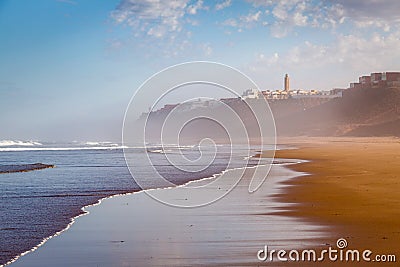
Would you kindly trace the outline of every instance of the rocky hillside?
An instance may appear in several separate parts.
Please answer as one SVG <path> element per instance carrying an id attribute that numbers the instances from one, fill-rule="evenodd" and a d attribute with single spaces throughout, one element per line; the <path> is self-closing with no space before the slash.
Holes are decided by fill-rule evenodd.
<path id="1" fill-rule="evenodd" d="M 337 98 L 322 104 L 301 111 L 293 112 L 284 116 L 275 115 L 278 135 L 288 135 L 335 136 L 345 135 L 350 136 L 400 136 L 400 89 L 386 89 L 374 89 L 348 90 L 342 98 Z"/>
<path id="2" fill-rule="evenodd" d="M 298 136 L 302 135 L 309 136 L 400 136 L 400 89 L 385 89 L 347 90 L 342 98 L 329 99 L 319 98 L 290 99 L 269 101 L 270 106 L 274 116 L 278 136 Z M 150 139 L 161 140 L 161 128 L 167 136 L 171 136 L 176 141 L 176 135 L 173 131 L 182 127 L 184 121 L 190 121 L 181 131 L 181 137 L 190 140 L 200 140 L 206 137 L 216 140 L 228 140 L 229 138 L 225 129 L 212 120 L 205 119 L 189 120 L 189 118 L 196 117 L 202 114 L 212 117 L 216 114 L 223 114 L 220 107 L 212 107 L 205 109 L 185 111 L 172 123 L 172 127 L 163 127 L 164 121 L 171 110 L 163 109 L 150 114 L 146 129 L 146 134 Z M 242 101 L 237 99 L 227 103 L 235 112 L 248 130 L 249 138 L 257 139 L 260 135 L 259 126 L 247 105 Z M 235 127 L 239 127 L 237 117 L 228 118 L 228 125 L 231 131 L 235 131 Z"/>

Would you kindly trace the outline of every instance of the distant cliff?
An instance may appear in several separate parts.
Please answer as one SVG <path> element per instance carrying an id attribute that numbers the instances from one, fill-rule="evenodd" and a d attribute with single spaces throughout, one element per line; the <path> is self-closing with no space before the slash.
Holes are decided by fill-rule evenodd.
<path id="1" fill-rule="evenodd" d="M 324 98 L 309 98 L 274 100 L 268 101 L 274 116 L 278 136 L 297 136 L 301 135 L 312 136 L 400 136 L 400 89 L 390 88 L 363 88 L 346 90 L 342 97 L 332 99 Z M 180 132 L 190 140 L 200 140 L 205 137 L 223 141 L 230 138 L 224 129 L 211 120 L 200 119 L 191 122 Z M 230 99 L 226 104 L 232 108 L 249 131 L 249 138 L 256 138 L 260 135 L 257 122 L 245 102 L 239 99 Z M 151 113 L 146 128 L 146 135 L 152 139 L 159 140 L 162 126 L 169 113 L 175 105 L 168 105 L 168 107 Z M 199 109 L 183 111 L 180 119 L 198 115 Z M 211 114 L 220 112 L 221 107 L 215 106 L 206 108 Z M 238 126 L 234 120 L 228 124 Z M 177 125 L 171 128 L 181 127 Z M 170 135 L 175 138 L 174 134 Z"/>
<path id="2" fill-rule="evenodd" d="M 342 98 L 336 98 L 329 101 L 302 111 L 290 113 L 284 116 L 276 116 L 276 123 L 279 135 L 285 135 L 336 136 L 400 136 L 400 89 L 388 88 L 364 88 L 355 90 L 347 90 L 344 94 Z"/>
<path id="3" fill-rule="evenodd" d="M 274 100 L 268 100 L 268 102 L 276 120 L 283 118 L 284 120 L 287 116 L 291 116 L 297 113 L 302 112 L 315 107 L 327 102 L 332 99 L 326 98 L 318 98 L 310 97 L 308 98 L 294 98 Z"/>

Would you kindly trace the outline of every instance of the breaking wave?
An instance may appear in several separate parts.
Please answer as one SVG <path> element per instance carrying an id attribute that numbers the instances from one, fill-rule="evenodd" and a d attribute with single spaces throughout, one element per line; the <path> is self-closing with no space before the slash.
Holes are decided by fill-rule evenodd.
<path id="1" fill-rule="evenodd" d="M 31 146 L 41 146 L 42 144 L 42 143 L 35 141 L 29 141 L 11 140 L 1 140 L 0 143 L 0 147 L 18 146 L 24 146 L 22 147 Z"/>

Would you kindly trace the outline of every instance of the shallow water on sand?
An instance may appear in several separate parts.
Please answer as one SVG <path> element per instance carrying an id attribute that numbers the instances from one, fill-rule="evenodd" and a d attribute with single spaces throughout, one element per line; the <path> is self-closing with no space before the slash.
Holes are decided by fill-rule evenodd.
<path id="1" fill-rule="evenodd" d="M 141 190 L 134 181 L 126 165 L 122 149 L 118 144 L 104 143 L 69 143 L 65 144 L 48 143 L 33 143 L 28 146 L 0 146 L 0 165 L 19 166 L 35 163 L 55 164 L 55 168 L 18 173 L 5 173 L 0 175 L 0 265 L 5 263 L 22 253 L 31 249 L 39 244 L 44 239 L 67 227 L 72 218 L 82 213 L 82 207 L 96 203 L 100 199 L 114 195 Z M 164 153 L 175 153 L 179 147 L 173 146 L 158 154 L 159 147 L 154 146 L 150 155 L 154 162 L 154 166 L 172 182 L 179 185 L 188 181 L 211 176 L 225 169 L 230 158 L 226 150 L 222 149 L 209 168 L 197 173 L 187 173 L 179 171 L 167 162 Z M 130 148 L 126 150 L 129 155 L 137 160 L 143 159 L 143 149 Z M 189 157 L 195 158 L 198 154 L 198 150 L 194 147 L 186 147 L 184 152 Z M 243 157 L 236 155 L 231 159 L 235 166 L 243 166 Z M 155 188 L 159 187 L 156 181 L 153 182 L 152 177 L 148 177 L 148 188 Z M 140 175 L 146 175 L 145 170 Z"/>
<path id="2" fill-rule="evenodd" d="M 248 194 L 249 177 L 256 168 L 247 168 L 243 178 L 230 194 L 213 204 L 198 208 L 175 208 L 159 203 L 143 192 L 106 199 L 100 205 L 87 208 L 89 215 L 78 218 L 76 223 L 67 231 L 61 235 L 48 241 L 45 245 L 36 251 L 21 258 L 16 262 L 14 266 L 165 266 L 236 266 L 264 264 L 258 261 L 256 253 L 266 245 L 277 250 L 302 248 L 320 244 L 318 240 L 324 237 L 324 228 L 284 216 L 273 215 L 275 211 L 283 210 L 291 204 L 276 203 L 273 199 L 273 194 L 282 193 L 285 188 L 281 183 L 299 174 L 275 164 L 268 178 L 260 189 L 252 194 Z M 180 198 L 182 187 L 158 190 L 158 194 L 172 195 L 184 202 L 184 198 Z M 227 173 L 233 178 L 238 175 L 239 170 L 233 170 Z M 202 184 L 204 180 L 190 184 Z"/>

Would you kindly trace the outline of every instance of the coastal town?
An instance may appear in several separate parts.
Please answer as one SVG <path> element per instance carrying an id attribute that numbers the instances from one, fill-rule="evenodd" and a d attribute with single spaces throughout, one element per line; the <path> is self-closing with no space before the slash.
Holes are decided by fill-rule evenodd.
<path id="1" fill-rule="evenodd" d="M 330 98 L 341 97 L 342 91 L 345 89 L 333 89 L 329 91 L 325 91 L 312 89 L 311 90 L 297 89 L 290 89 L 290 78 L 288 74 L 285 74 L 284 79 L 283 85 L 283 89 L 273 90 L 265 90 L 261 91 L 257 89 L 250 89 L 245 91 L 242 96 L 243 99 L 253 98 L 254 99 L 258 99 L 263 97 L 268 100 L 296 98 Z"/>
<path id="2" fill-rule="evenodd" d="M 400 88 L 400 72 L 375 72 L 368 75 L 363 75 L 359 77 L 357 82 L 351 82 L 348 88 L 335 88 L 326 91 L 313 89 L 309 90 L 301 89 L 292 89 L 290 86 L 290 78 L 288 74 L 284 74 L 283 84 L 283 88 L 275 90 L 261 90 L 254 88 L 248 89 L 244 91 L 241 97 L 231 98 L 222 98 L 218 100 L 204 100 L 200 98 L 195 100 L 183 103 L 167 104 L 160 109 L 151 111 L 151 113 L 158 114 L 164 114 L 179 106 L 179 112 L 193 110 L 199 108 L 210 108 L 223 104 L 221 103 L 230 104 L 236 102 L 239 100 L 266 99 L 271 103 L 290 100 L 294 101 L 297 99 L 302 102 L 316 100 L 314 101 L 325 102 L 335 98 L 341 98 L 347 93 L 370 88 L 374 89 L 391 88 Z M 149 113 L 143 113 L 142 118 L 147 114 Z"/>
<path id="3" fill-rule="evenodd" d="M 350 83 L 348 88 L 334 88 L 328 91 L 317 90 L 311 89 L 312 90 L 294 89 L 290 89 L 290 79 L 288 74 L 285 75 L 284 80 L 284 85 L 283 89 L 279 90 L 270 90 L 260 91 L 256 89 L 250 89 L 244 92 L 243 97 L 244 99 L 249 98 L 259 98 L 263 97 L 270 100 L 276 99 L 301 98 L 331 98 L 342 97 L 343 93 L 347 90 L 353 90 L 371 88 L 400 88 L 400 72 L 381 72 L 383 73 L 376 72 L 369 75 L 364 75 L 359 77 L 358 82 L 354 82 Z"/>

